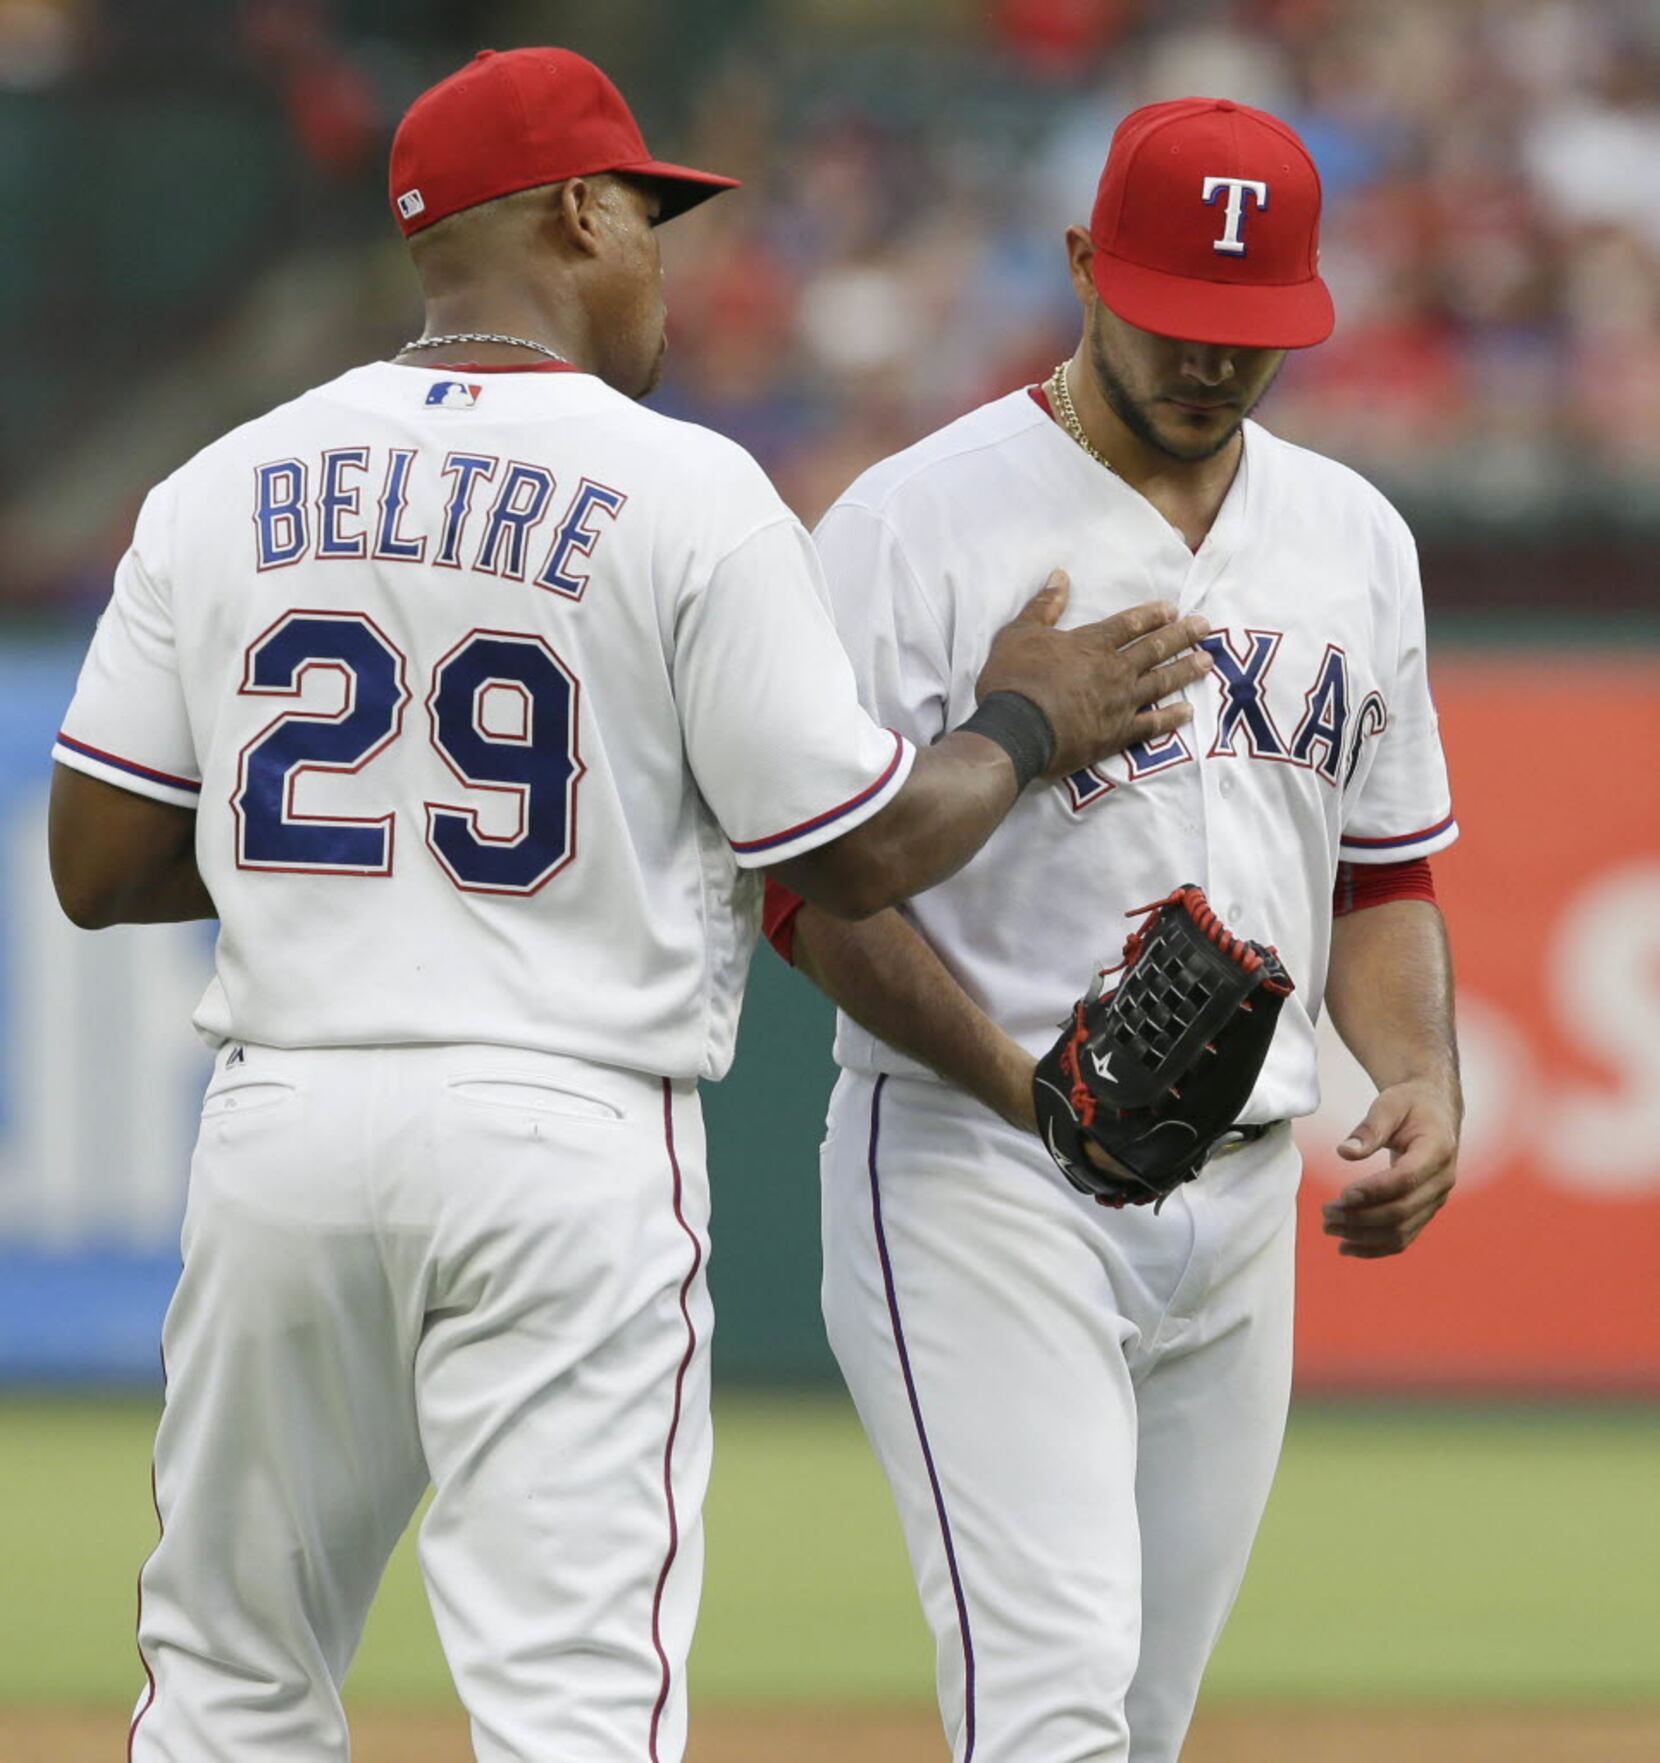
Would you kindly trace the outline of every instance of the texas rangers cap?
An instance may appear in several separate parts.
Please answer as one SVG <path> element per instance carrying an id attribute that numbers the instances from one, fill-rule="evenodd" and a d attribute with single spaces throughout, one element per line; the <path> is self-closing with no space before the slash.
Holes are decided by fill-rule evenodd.
<path id="1" fill-rule="evenodd" d="M 468 64 L 415 99 L 397 129 L 391 150 L 389 199 L 406 238 L 459 211 L 523 190 L 576 177 L 616 171 L 657 180 L 662 188 L 662 219 L 671 218 L 739 181 L 652 158 L 621 92 L 597 66 L 571 51 L 553 47 L 530 47 L 501 52 L 483 50 Z"/>
<path id="2" fill-rule="evenodd" d="M 1333 329 L 1334 311 L 1329 290 L 1318 274 L 1319 175 L 1307 150 L 1291 127 L 1267 113 L 1224 99 L 1190 98 L 1144 106 L 1126 118 L 1114 134 L 1092 215 L 1093 275 L 1100 297 L 1112 312 L 1132 325 L 1165 336 L 1238 346 L 1300 348 L 1323 342 Z"/>

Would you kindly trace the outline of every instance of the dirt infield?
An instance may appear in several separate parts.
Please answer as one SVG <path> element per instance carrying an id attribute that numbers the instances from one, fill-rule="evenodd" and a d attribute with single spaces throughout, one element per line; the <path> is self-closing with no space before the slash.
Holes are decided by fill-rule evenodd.
<path id="1" fill-rule="evenodd" d="M 1200 1719 L 1184 1751 L 1183 1763 L 1480 1763 L 1655 1763 L 1660 1757 L 1660 1710 L 1644 1714 L 1465 1712 L 1394 1714 L 1255 1709 L 1213 1713 Z M 686 1763 L 844 1763 L 852 1756 L 864 1763 L 946 1763 L 947 1754 L 933 1715 L 855 1716 L 840 1714 L 769 1716 L 709 1713 L 703 1716 Z M 390 1751 L 372 1763 L 392 1763 L 400 1753 Z"/>
<path id="2" fill-rule="evenodd" d="M 1185 1751 L 1183 1763 L 1447 1763 L 1654 1763 L 1660 1756 L 1660 1712 L 1475 1711 L 1384 1713 L 1234 1708 L 1202 1717 Z M 931 1713 L 857 1714 L 827 1710 L 761 1713 L 701 1711 L 686 1763 L 847 1763 L 945 1763 L 946 1750 Z M 7 1763 L 106 1763 L 121 1754 L 125 1723 L 118 1711 L 73 1712 L 0 1710 L 0 1757 Z M 354 1718 L 354 1763 L 467 1763 L 471 1756 L 463 1724 L 448 1714 L 400 1715 L 360 1712 Z"/>

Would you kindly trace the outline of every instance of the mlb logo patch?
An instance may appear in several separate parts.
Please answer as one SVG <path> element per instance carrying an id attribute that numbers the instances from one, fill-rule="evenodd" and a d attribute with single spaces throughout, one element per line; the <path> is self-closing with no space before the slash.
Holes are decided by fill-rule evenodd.
<path id="1" fill-rule="evenodd" d="M 474 406 L 482 389 L 482 385 L 459 382 L 439 382 L 429 387 L 424 403 L 429 407 L 460 408 L 470 408 Z"/>
<path id="2" fill-rule="evenodd" d="M 397 196 L 396 204 L 400 215 L 404 220 L 411 220 L 423 213 L 425 208 L 424 198 L 419 189 L 412 189 Z"/>

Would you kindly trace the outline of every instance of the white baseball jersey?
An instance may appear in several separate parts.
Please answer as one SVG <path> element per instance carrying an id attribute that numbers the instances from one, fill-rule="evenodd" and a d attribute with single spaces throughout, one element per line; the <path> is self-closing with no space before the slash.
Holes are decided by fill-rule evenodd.
<path id="1" fill-rule="evenodd" d="M 876 813 L 903 785 L 914 751 L 865 715 L 826 610 L 812 545 L 750 457 L 717 434 L 656 415 L 579 372 L 415 369 L 382 362 L 361 367 L 216 441 L 150 495 L 53 755 L 62 764 L 198 813 L 197 860 L 221 918 L 215 978 L 196 1015 L 206 1038 L 286 1047 L 447 1042 L 521 1045 L 676 1077 L 720 1076 L 728 1066 L 759 910 L 758 866 L 803 853 Z"/>
<path id="2" fill-rule="evenodd" d="M 1313 1024 L 1324 991 L 1336 864 L 1424 857 L 1457 838 L 1425 663 L 1424 615 L 1412 536 L 1385 499 L 1354 472 L 1246 424 L 1243 464 L 1197 554 L 1147 500 L 1084 454 L 1028 389 L 986 405 L 865 473 L 830 511 L 816 533 L 838 623 L 871 713 L 918 743 L 931 742 L 973 712 L 975 680 L 993 635 L 1058 566 L 1072 577 L 1066 624 L 1086 623 L 1160 597 L 1210 620 L 1214 674 L 1189 691 L 1195 718 L 1182 731 L 1048 787 L 1032 787 L 981 852 L 958 874 L 909 904 L 914 921 L 981 1007 L 1034 1055 L 1052 1043 L 1060 1018 L 1098 966 L 1116 962 L 1133 913 L 1186 881 L 1199 883 L 1233 932 L 1276 946 L 1296 983 L 1244 1121 L 1263 1122 L 1311 1112 L 1317 1101 Z M 843 1016 L 836 1057 L 848 1070 L 919 1075 L 924 1070 Z"/>

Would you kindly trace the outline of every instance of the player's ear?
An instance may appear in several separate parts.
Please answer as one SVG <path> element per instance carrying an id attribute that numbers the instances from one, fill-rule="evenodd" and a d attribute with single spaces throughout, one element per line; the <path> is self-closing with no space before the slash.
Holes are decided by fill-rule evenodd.
<path id="1" fill-rule="evenodd" d="M 1081 306 L 1087 315 L 1097 296 L 1091 268 L 1096 247 L 1087 229 L 1074 225 L 1068 228 L 1065 237 L 1070 277 Z"/>
<path id="2" fill-rule="evenodd" d="M 602 247 L 603 221 L 603 186 L 600 181 L 582 177 L 572 177 L 558 187 L 556 224 L 561 237 L 567 246 L 583 256 L 598 255 Z"/>

